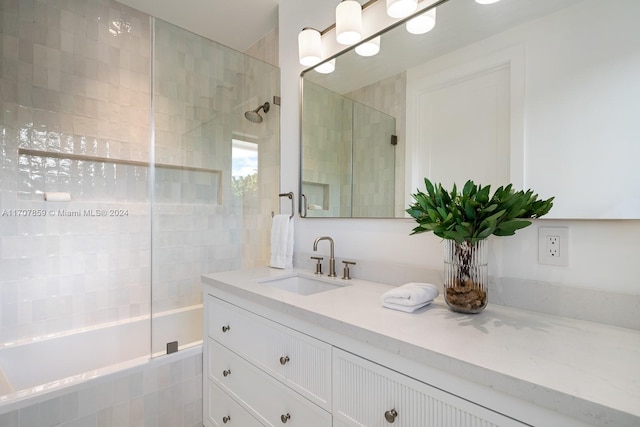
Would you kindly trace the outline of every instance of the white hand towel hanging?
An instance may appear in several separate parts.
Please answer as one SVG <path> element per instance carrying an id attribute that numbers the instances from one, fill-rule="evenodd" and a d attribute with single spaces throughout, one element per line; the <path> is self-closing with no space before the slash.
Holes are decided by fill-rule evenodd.
<path id="1" fill-rule="evenodd" d="M 413 312 L 420 308 L 429 304 L 438 296 L 439 292 L 438 287 L 432 284 L 426 283 L 408 283 L 383 293 L 381 299 L 382 305 L 387 308 L 408 312 Z"/>
<path id="2" fill-rule="evenodd" d="M 273 216 L 271 235 L 271 253 L 270 266 L 277 268 L 293 268 L 293 247 L 294 235 L 293 220 L 289 215 L 283 214 Z"/>

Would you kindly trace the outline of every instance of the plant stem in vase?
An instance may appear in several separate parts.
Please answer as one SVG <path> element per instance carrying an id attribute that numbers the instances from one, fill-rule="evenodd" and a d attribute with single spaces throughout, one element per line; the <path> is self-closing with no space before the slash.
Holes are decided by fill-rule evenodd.
<path id="1" fill-rule="evenodd" d="M 466 241 L 459 243 L 453 240 L 446 240 L 445 245 L 445 261 L 444 278 L 445 300 L 447 304 L 452 310 L 465 313 L 478 313 L 486 307 L 488 300 L 487 296 L 488 282 L 487 241 L 483 239 L 473 243 Z"/>

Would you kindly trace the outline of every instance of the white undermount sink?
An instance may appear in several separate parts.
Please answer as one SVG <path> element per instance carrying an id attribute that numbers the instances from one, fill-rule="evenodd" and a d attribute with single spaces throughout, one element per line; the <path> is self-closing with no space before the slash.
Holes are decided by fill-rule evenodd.
<path id="1" fill-rule="evenodd" d="M 289 276 L 263 279 L 257 282 L 263 285 L 278 288 L 283 290 L 301 295 L 309 295 L 327 291 L 341 288 L 349 284 L 335 279 L 324 278 L 313 276 L 308 276 L 297 274 Z"/>

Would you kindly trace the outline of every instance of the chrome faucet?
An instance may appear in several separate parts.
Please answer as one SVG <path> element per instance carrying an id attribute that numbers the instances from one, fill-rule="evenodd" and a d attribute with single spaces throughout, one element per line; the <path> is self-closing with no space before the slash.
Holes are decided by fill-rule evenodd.
<path id="1" fill-rule="evenodd" d="M 332 238 L 328 236 L 322 236 L 315 239 L 313 247 L 313 251 L 317 251 L 318 242 L 322 240 L 328 240 L 330 243 L 330 251 L 329 270 L 328 277 L 336 277 L 335 265 L 334 250 L 334 242 Z"/>

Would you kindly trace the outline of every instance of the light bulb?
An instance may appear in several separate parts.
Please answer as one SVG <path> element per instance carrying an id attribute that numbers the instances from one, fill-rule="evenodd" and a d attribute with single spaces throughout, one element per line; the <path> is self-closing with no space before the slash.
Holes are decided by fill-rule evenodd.
<path id="1" fill-rule="evenodd" d="M 377 54 L 380 50 L 380 36 L 378 36 L 366 42 L 359 45 L 355 48 L 356 53 L 362 56 L 373 56 Z"/>
<path id="2" fill-rule="evenodd" d="M 406 17 L 410 15 L 417 10 L 418 0 L 386 0 L 387 12 L 388 15 L 393 18 L 402 18 Z"/>
<path id="3" fill-rule="evenodd" d="M 407 31 L 412 34 L 424 34 L 430 31 L 435 27 L 436 23 L 436 9 L 432 8 L 427 12 L 407 21 L 406 26 Z"/>
<path id="4" fill-rule="evenodd" d="M 327 74 L 332 73 L 335 69 L 335 62 L 336 62 L 335 58 L 321 64 L 320 64 L 314 68 L 315 71 L 322 74 Z"/>

